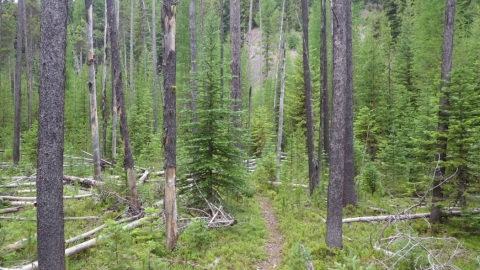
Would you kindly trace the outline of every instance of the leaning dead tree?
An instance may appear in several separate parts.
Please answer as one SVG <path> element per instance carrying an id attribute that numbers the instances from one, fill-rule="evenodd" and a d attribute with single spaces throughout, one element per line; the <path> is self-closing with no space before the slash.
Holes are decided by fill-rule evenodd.
<path id="1" fill-rule="evenodd" d="M 85 0 L 86 14 L 87 22 L 86 20 L 87 48 L 88 53 L 87 55 L 88 77 L 88 85 L 90 100 L 90 122 L 92 142 L 93 168 L 94 166 L 94 179 L 99 180 L 101 176 L 100 154 L 99 141 L 98 121 L 97 112 L 96 88 L 95 75 L 95 63 L 96 59 L 94 54 L 93 41 L 93 0 Z"/>

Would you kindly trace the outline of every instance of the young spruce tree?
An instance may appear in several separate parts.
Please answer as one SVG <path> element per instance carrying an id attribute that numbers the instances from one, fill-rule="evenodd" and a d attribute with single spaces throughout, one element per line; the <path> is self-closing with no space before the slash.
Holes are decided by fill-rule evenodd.
<path id="1" fill-rule="evenodd" d="M 230 132 L 236 129 L 230 119 L 235 115 L 239 116 L 240 112 L 230 110 L 231 99 L 228 85 L 222 86 L 220 80 L 229 81 L 231 76 L 227 75 L 222 78 L 219 67 L 223 65 L 225 70 L 229 65 L 220 60 L 220 45 L 217 41 L 219 32 L 214 23 L 219 20 L 212 16 L 207 21 L 205 28 L 205 43 L 199 46 L 204 46 L 204 57 L 199 57 L 198 65 L 206 67 L 190 75 L 197 81 L 197 96 L 196 105 L 197 109 L 196 116 L 197 121 L 184 123 L 183 130 L 196 130 L 195 134 L 188 132 L 181 138 L 184 155 L 182 159 L 182 167 L 186 167 L 187 173 L 194 175 L 194 179 L 179 179 L 179 192 L 190 196 L 189 202 L 199 208 L 205 204 L 205 198 L 211 202 L 219 202 L 236 195 L 240 195 L 247 185 L 245 181 L 245 171 L 242 165 L 242 159 L 245 155 L 242 149 L 234 146 L 238 139 L 233 134 L 240 134 L 240 130 Z M 187 115 L 192 115 L 192 111 L 188 108 L 183 112 Z"/>

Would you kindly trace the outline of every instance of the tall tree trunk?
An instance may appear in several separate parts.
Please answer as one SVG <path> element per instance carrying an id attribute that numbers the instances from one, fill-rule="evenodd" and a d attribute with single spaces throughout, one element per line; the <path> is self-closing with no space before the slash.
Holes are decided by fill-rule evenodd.
<path id="1" fill-rule="evenodd" d="M 281 155 L 281 150 L 283 131 L 283 120 L 284 98 L 284 91 L 285 73 L 286 53 L 285 42 L 283 42 L 281 48 L 283 52 L 282 63 L 282 71 L 280 92 L 279 107 L 279 120 L 278 124 L 277 145 L 277 168 L 276 181 L 280 181 Z"/>
<path id="2" fill-rule="evenodd" d="M 86 20 L 86 35 L 87 49 L 88 83 L 87 83 L 89 91 L 90 101 L 90 122 L 92 142 L 92 150 L 94 173 L 94 179 L 98 181 L 101 177 L 100 152 L 99 141 L 98 121 L 97 110 L 96 90 L 95 67 L 95 58 L 93 44 L 93 0 L 85 0 Z"/>
<path id="3" fill-rule="evenodd" d="M 282 8 L 280 24 L 279 39 L 278 49 L 277 54 L 277 59 L 280 59 L 281 51 L 281 47 L 283 44 L 283 30 L 284 16 L 285 4 L 285 0 L 283 0 L 282 3 Z M 276 69 L 275 74 L 274 95 L 273 113 L 274 125 L 275 127 L 276 115 L 276 106 L 277 92 L 278 76 L 278 72 L 280 64 L 280 61 L 277 61 Z"/>
<path id="4" fill-rule="evenodd" d="M 306 119 L 307 137 L 306 139 L 308 159 L 309 171 L 309 187 L 310 195 L 312 195 L 314 190 L 317 185 L 319 181 L 318 174 L 318 168 L 315 161 L 314 131 L 313 115 L 312 102 L 312 93 L 311 78 L 309 62 L 308 43 L 308 5 L 307 0 L 301 0 L 302 18 L 303 44 L 303 65 L 304 79 L 305 101 Z"/>
<path id="5" fill-rule="evenodd" d="M 130 3 L 131 3 L 130 10 L 130 44 L 129 42 L 130 48 L 130 60 L 129 64 L 130 70 L 129 69 L 130 75 L 130 102 L 130 106 L 132 106 L 134 101 L 134 72 L 133 65 L 134 61 L 133 56 L 134 42 L 133 38 L 134 24 L 134 4 L 135 0 L 131 0 Z"/>
<path id="6" fill-rule="evenodd" d="M 345 114 L 347 103 L 347 93 L 348 81 L 347 76 L 348 72 L 346 51 L 347 37 L 346 25 L 347 17 L 346 10 L 351 1 L 348 0 L 332 0 L 331 5 L 332 17 L 331 15 L 332 33 L 332 84 L 333 88 L 332 107 L 332 129 L 330 168 L 329 176 L 327 209 L 326 234 L 325 240 L 328 247 L 342 248 L 342 214 L 343 192 L 343 183 L 345 163 L 345 129 L 346 123 Z"/>
<path id="7" fill-rule="evenodd" d="M 346 39 L 347 75 L 346 101 L 345 122 L 345 157 L 343 201 L 343 205 L 345 206 L 349 204 L 357 206 L 357 199 L 355 189 L 355 184 L 354 180 L 355 176 L 354 163 L 353 129 L 353 81 L 352 46 L 352 37 L 351 26 L 352 22 L 351 13 L 351 0 L 347 2 L 346 13 L 347 18 L 346 25 Z"/>
<path id="8" fill-rule="evenodd" d="M 450 79 L 450 74 L 452 66 L 453 39 L 454 35 L 454 24 L 455 4 L 455 0 L 446 0 L 445 17 L 443 35 L 442 58 L 441 83 L 441 87 L 440 91 L 441 95 L 439 99 L 438 126 L 437 148 L 439 153 L 438 157 L 439 161 L 439 165 L 435 171 L 435 178 L 433 192 L 430 222 L 435 223 L 441 221 L 441 207 L 437 203 L 443 200 L 443 195 L 441 185 L 441 183 L 445 176 L 445 167 L 447 143 L 446 133 L 448 129 L 448 125 L 449 117 L 448 113 L 449 99 L 449 93 L 447 89 Z"/>
<path id="9" fill-rule="evenodd" d="M 231 102 L 231 111 L 238 112 L 242 110 L 242 100 L 241 77 L 241 40 L 240 17 L 240 0 L 230 0 L 230 53 L 231 63 L 230 68 L 232 77 L 230 83 L 232 104 Z M 240 128 L 242 124 L 241 121 L 240 116 L 236 114 L 232 119 L 233 123 L 235 127 Z M 238 141 L 238 147 L 240 144 Z"/>
<path id="10" fill-rule="evenodd" d="M 41 0 L 40 55 L 39 64 L 40 70 L 39 95 L 38 128 L 37 155 L 37 175 L 36 179 L 37 195 L 36 203 L 37 219 L 37 235 L 38 269 L 66 269 L 65 260 L 63 197 L 63 171 L 64 115 L 65 65 L 66 32 L 67 26 L 67 1 Z"/>
<path id="11" fill-rule="evenodd" d="M 126 171 L 127 183 L 129 190 L 131 208 L 134 212 L 139 211 L 139 205 L 136 187 L 136 181 L 134 173 L 134 163 L 128 135 L 128 131 L 127 118 L 124 101 L 123 89 L 121 71 L 119 47 L 118 46 L 118 36 L 114 10 L 113 0 L 107 0 L 107 8 L 110 33 L 111 54 L 112 68 L 112 76 L 113 88 L 116 93 L 116 99 L 117 107 L 115 108 L 120 118 L 120 129 L 124 159 L 124 168 Z"/>
<path id="12" fill-rule="evenodd" d="M 318 161 L 319 165 L 321 164 L 323 152 L 325 152 L 326 156 L 326 164 L 329 164 L 330 149 L 329 128 L 329 108 L 328 85 L 327 47 L 326 20 L 326 0 L 321 0 L 321 34 L 320 55 L 321 77 L 321 102 L 320 100 L 321 108 L 321 132 L 319 132 L 319 146 Z"/>
<path id="13" fill-rule="evenodd" d="M 220 59 L 221 63 L 223 63 L 224 57 L 224 45 L 225 41 L 224 24 L 224 0 L 220 0 L 220 47 Z M 220 85 L 221 89 L 223 89 L 224 83 L 223 77 L 224 73 L 223 65 L 220 65 Z"/>
<path id="14" fill-rule="evenodd" d="M 157 80 L 157 64 L 156 31 L 156 0 L 152 0 L 152 71 L 153 105 L 153 133 L 155 134 L 157 133 L 158 125 L 158 121 L 157 100 L 157 88 L 156 84 Z"/>
<path id="15" fill-rule="evenodd" d="M 107 11 L 106 0 L 105 1 L 104 27 L 104 51 L 103 55 L 102 78 L 102 121 L 102 155 L 104 159 L 106 158 L 107 144 L 106 135 L 107 137 L 107 109 L 106 105 L 107 79 L 107 66 L 108 46 L 107 42 L 108 34 L 108 24 Z M 112 125 L 113 127 L 113 122 Z"/>
<path id="16" fill-rule="evenodd" d="M 30 48 L 28 44 L 28 33 L 27 14 L 26 4 L 24 1 L 23 6 L 23 27 L 24 41 L 25 55 L 26 71 L 27 93 L 27 125 L 28 129 L 30 129 L 32 122 L 32 111 L 31 102 L 32 80 L 32 65 L 31 52 Z"/>
<path id="17" fill-rule="evenodd" d="M 18 165 L 20 157 L 21 114 L 21 92 L 22 52 L 23 47 L 22 43 L 23 39 L 23 12 L 24 0 L 18 0 L 17 17 L 16 49 L 16 61 L 14 81 L 14 126 L 13 149 L 13 161 L 14 165 Z"/>
<path id="18" fill-rule="evenodd" d="M 259 0 L 259 6 L 260 34 L 260 46 L 262 53 L 260 54 L 262 59 L 260 62 L 260 74 L 259 93 L 259 106 L 260 108 L 263 107 L 263 35 L 262 20 L 261 1 L 262 0 Z"/>
<path id="19" fill-rule="evenodd" d="M 196 64 L 197 59 L 196 36 L 196 0 L 190 0 L 189 5 L 189 19 L 190 41 L 190 70 L 191 74 L 197 72 L 197 62 Z M 196 122 L 196 111 L 197 89 L 197 83 L 195 79 L 191 78 L 190 83 L 191 90 L 190 93 L 190 109 L 192 112 L 192 122 Z"/>
<path id="20" fill-rule="evenodd" d="M 168 250 L 172 250 L 175 246 L 178 237 L 177 230 L 176 184 L 176 88 L 175 84 L 176 76 L 176 49 L 175 45 L 176 25 L 176 6 L 172 0 L 164 0 L 162 8 L 162 13 L 161 17 L 163 38 L 162 46 L 163 48 L 163 55 L 164 89 L 163 118 L 163 140 L 164 154 L 165 186 L 165 192 L 164 207 L 166 219 L 166 246 Z"/>

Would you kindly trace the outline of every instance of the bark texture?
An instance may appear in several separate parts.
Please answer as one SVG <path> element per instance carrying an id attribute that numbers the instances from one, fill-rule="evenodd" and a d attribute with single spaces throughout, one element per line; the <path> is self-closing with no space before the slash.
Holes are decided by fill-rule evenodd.
<path id="1" fill-rule="evenodd" d="M 353 129 L 353 75 L 352 52 L 352 34 L 351 29 L 352 25 L 351 10 L 351 0 L 348 0 L 346 8 L 346 14 L 347 18 L 346 25 L 346 38 L 347 78 L 346 98 L 345 119 L 345 165 L 343 197 L 343 205 L 345 206 L 349 204 L 357 206 L 357 199 L 355 189 L 355 184 L 354 180 L 355 176 L 354 162 Z"/>
<path id="2" fill-rule="evenodd" d="M 14 126 L 13 149 L 13 161 L 14 165 L 18 165 L 20 157 L 21 114 L 21 79 L 22 65 L 23 35 L 23 12 L 24 0 L 18 0 L 17 17 L 16 49 L 16 60 L 14 82 Z"/>
<path id="3" fill-rule="evenodd" d="M 129 188 L 130 202 L 131 206 L 137 210 L 139 209 L 139 205 L 136 187 L 136 180 L 133 171 L 134 165 L 133 158 L 128 135 L 127 117 L 125 109 L 120 61 L 120 57 L 118 45 L 118 36 L 115 17 L 113 0 L 107 0 L 108 22 L 110 26 L 111 57 L 112 63 L 112 74 L 113 90 L 116 94 L 117 107 L 115 108 L 120 118 L 120 129 L 124 159 L 124 163 L 123 165 L 126 171 L 127 179 L 127 184 Z"/>
<path id="4" fill-rule="evenodd" d="M 231 106 L 231 110 L 235 112 L 242 110 L 242 105 L 241 98 L 242 100 L 241 77 L 241 40 L 240 17 L 240 0 L 230 0 L 230 53 L 231 63 L 230 68 L 232 77 L 230 82 L 232 103 Z M 232 119 L 235 127 L 241 127 L 241 121 L 240 116 L 236 115 Z"/>
<path id="5" fill-rule="evenodd" d="M 347 19 L 346 10 L 351 1 L 347 0 L 331 0 L 331 6 L 332 14 L 331 18 L 332 30 L 332 83 L 333 87 L 332 108 L 332 129 L 330 168 L 328 190 L 326 233 L 325 241 L 328 247 L 342 248 L 342 213 L 343 191 L 343 184 L 345 164 L 345 113 L 347 104 L 346 99 L 348 83 L 347 76 L 347 63 L 346 50 L 347 38 L 346 23 Z"/>
<path id="6" fill-rule="evenodd" d="M 41 22 L 40 55 L 39 63 L 40 68 L 38 127 L 37 156 L 37 231 L 38 269 L 65 269 L 63 198 L 63 153 L 64 131 L 64 100 L 65 78 L 65 60 L 67 13 L 67 1 L 43 0 L 41 4 Z"/>
<path id="7" fill-rule="evenodd" d="M 450 81 L 450 74 L 452 66 L 453 39 L 454 35 L 454 24 L 455 4 L 455 0 L 446 0 L 445 17 L 443 35 L 442 58 L 441 83 L 441 97 L 439 98 L 438 127 L 438 132 L 437 145 L 439 164 L 435 171 L 435 176 L 431 209 L 430 222 L 435 223 L 441 221 L 441 207 L 435 204 L 443 200 L 443 195 L 440 183 L 444 178 L 445 174 L 445 167 L 444 163 L 447 158 L 446 154 L 447 146 L 447 139 L 445 135 L 448 129 L 448 125 L 449 117 L 448 112 L 449 102 L 448 100 L 449 94 L 446 89 Z"/>
<path id="8" fill-rule="evenodd" d="M 317 185 L 319 181 L 318 174 L 318 168 L 315 159 L 314 132 L 313 110 L 312 105 L 312 93 L 311 78 L 309 62 L 308 43 L 308 5 L 307 0 L 301 0 L 302 18 L 303 46 L 303 61 L 304 83 L 305 99 L 306 121 L 307 134 L 306 139 L 308 159 L 309 171 L 309 187 L 310 195 L 312 195 L 314 190 Z"/>
<path id="9" fill-rule="evenodd" d="M 90 121 L 92 145 L 92 152 L 94 172 L 94 179 L 98 181 L 101 177 L 100 155 L 99 138 L 98 123 L 97 108 L 96 91 L 95 68 L 95 63 L 96 59 L 94 54 L 93 39 L 93 0 L 85 0 L 86 14 L 86 30 L 87 35 L 86 39 L 87 43 L 87 51 L 88 81 L 87 83 L 89 91 L 90 103 Z"/>
<path id="10" fill-rule="evenodd" d="M 173 0 L 164 0 L 162 8 L 162 16 L 161 20 L 163 37 L 163 55 L 164 87 L 163 120 L 163 129 L 164 166 L 166 178 L 165 179 L 165 206 L 166 228 L 166 246 L 168 250 L 172 250 L 175 246 L 178 237 L 177 226 L 176 193 L 176 88 L 175 84 L 176 76 L 176 47 L 175 43 L 176 27 L 176 7 Z"/>

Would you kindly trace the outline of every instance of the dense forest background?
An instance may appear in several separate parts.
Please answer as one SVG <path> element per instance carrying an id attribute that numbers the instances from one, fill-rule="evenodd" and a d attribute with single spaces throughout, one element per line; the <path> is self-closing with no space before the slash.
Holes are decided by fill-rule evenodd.
<path id="1" fill-rule="evenodd" d="M 420 197 L 431 190 L 432 176 L 436 167 L 443 166 L 449 179 L 442 184 L 445 207 L 466 207 L 471 209 L 478 205 L 480 185 L 480 47 L 480 0 L 456 0 L 454 29 L 453 64 L 447 91 L 441 91 L 442 48 L 445 7 L 444 0 L 352 0 L 353 85 L 355 182 L 360 201 L 368 201 L 373 198 Z M 282 164 L 280 179 L 285 183 L 308 184 L 304 79 L 302 61 L 302 42 L 300 1 L 286 0 L 282 15 L 282 0 L 241 1 L 242 63 L 242 128 L 239 132 L 245 151 L 226 153 L 244 158 L 257 158 L 257 169 L 247 178 L 242 167 L 234 166 L 228 171 L 239 178 L 228 179 L 236 184 L 252 178 L 263 183 L 276 180 L 275 161 L 279 113 L 281 56 L 279 42 L 281 20 L 283 16 L 283 37 L 286 42 L 285 89 L 282 150 L 288 157 Z M 189 2 L 185 0 L 178 2 L 176 8 L 176 68 L 178 171 L 179 178 L 200 166 L 192 156 L 197 155 L 195 135 L 189 131 L 202 126 L 192 124 L 191 102 L 192 80 L 216 91 L 198 90 L 198 108 L 211 112 L 201 117 L 225 125 L 222 130 L 232 129 L 224 120 L 235 116 L 230 112 L 220 112 L 230 105 L 222 96 L 229 96 L 229 1 L 202 0 L 197 8 L 198 73 L 191 73 L 189 18 Z M 120 1 L 119 34 L 126 107 L 131 145 L 136 166 L 157 170 L 162 170 L 163 153 L 161 125 L 154 122 L 154 112 L 158 112 L 158 123 L 161 123 L 163 94 L 162 55 L 162 37 L 160 25 L 161 4 L 156 5 L 156 18 L 152 21 L 152 3 L 144 0 Z M 85 18 L 85 2 L 69 0 L 66 55 L 65 124 L 65 171 L 75 174 L 86 174 L 75 166 L 73 157 L 83 155 L 82 151 L 91 152 L 91 142 Z M 25 28 L 22 64 L 20 165 L 22 173 L 35 169 L 36 150 L 39 66 L 40 1 L 25 0 Z M 14 1 L 2 0 L 0 52 L 0 149 L 2 162 L 11 162 L 13 155 L 14 127 L 14 86 L 17 27 L 17 5 Z M 101 158 L 108 161 L 121 160 L 122 149 L 118 146 L 113 156 L 111 147 L 121 144 L 120 136 L 112 142 L 112 92 L 109 72 L 101 73 L 104 63 L 104 51 L 105 5 L 103 1 L 93 0 L 95 62 L 99 119 Z M 320 123 L 320 1 L 309 1 L 309 59 L 312 79 L 316 150 L 322 145 Z M 328 182 L 328 153 L 319 150 L 320 182 L 315 192 L 324 198 Z M 448 131 L 439 135 L 439 100 L 443 97 L 448 99 Z M 331 97 L 331 56 L 330 27 L 327 27 L 329 93 Z M 447 141 L 446 160 L 438 161 L 439 150 L 437 146 L 439 136 Z M 211 140 L 237 140 L 229 134 L 219 131 Z M 252 5 L 252 30 L 248 32 L 250 5 Z M 152 84 L 155 79 L 158 93 L 155 103 Z M 152 36 L 156 38 L 156 53 L 152 52 Z M 469 224 L 478 224 L 478 219 L 468 217 Z M 152 24 L 157 24 L 157 35 L 152 35 Z M 219 191 L 214 196 L 229 196 Z M 332 15 L 327 7 L 328 23 Z M 243 190 L 244 194 L 255 191 Z"/>

